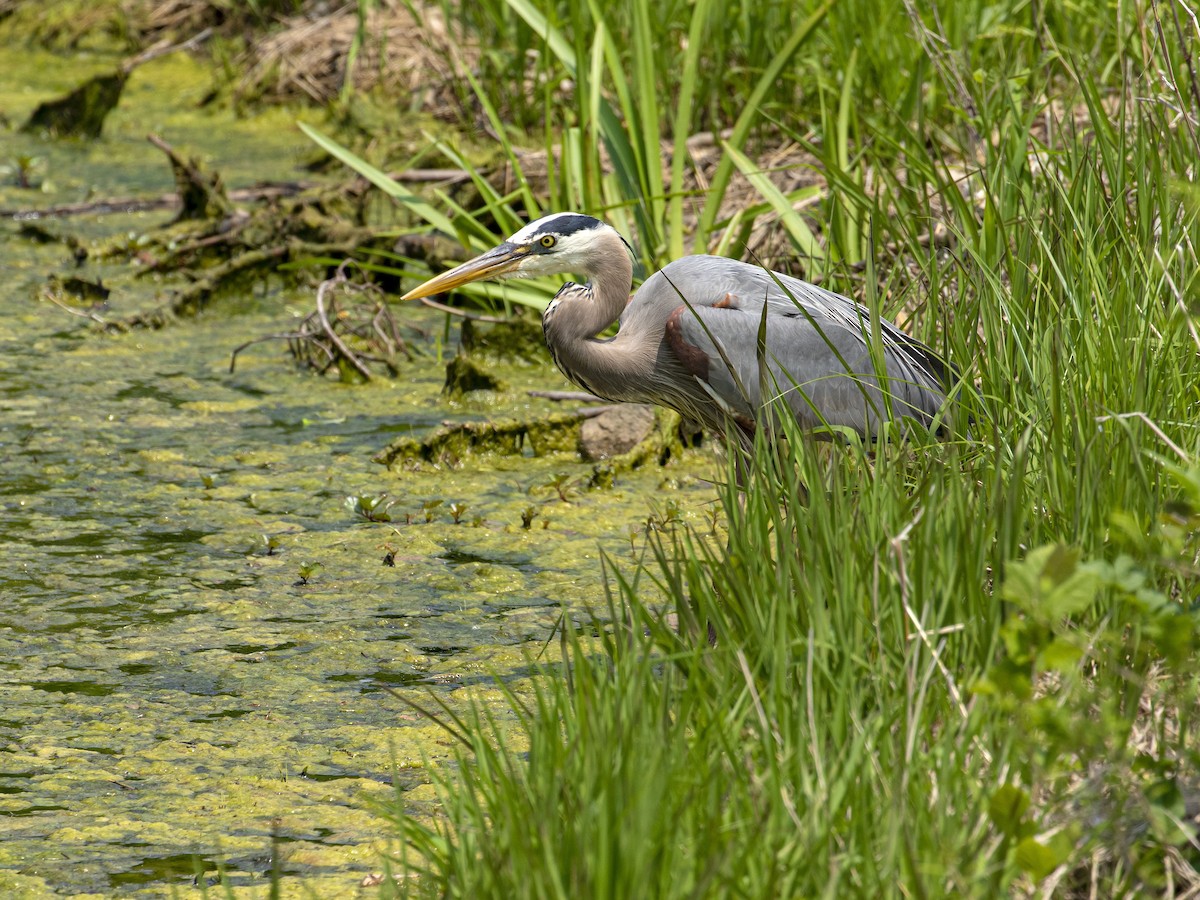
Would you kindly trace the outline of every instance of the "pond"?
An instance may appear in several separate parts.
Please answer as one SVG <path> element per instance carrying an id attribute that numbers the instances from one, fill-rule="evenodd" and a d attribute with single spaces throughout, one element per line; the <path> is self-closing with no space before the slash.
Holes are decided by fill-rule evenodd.
<path id="1" fill-rule="evenodd" d="M 509 390 L 452 403 L 441 395 L 445 359 L 457 342 L 440 314 L 419 308 L 400 311 L 415 353 L 396 378 L 349 385 L 301 370 L 277 343 L 255 345 L 230 373 L 230 351 L 251 338 L 284 330 L 312 309 L 312 289 L 285 288 L 276 279 L 214 302 L 199 316 L 160 330 L 110 334 L 44 300 L 47 277 L 57 274 L 104 281 L 113 313 L 130 314 L 155 306 L 171 287 L 117 263 L 76 262 L 66 243 L 29 241 L 9 218 L 0 259 L 0 699 L 0 894 L 166 896 L 224 868 L 232 884 L 264 890 L 272 866 L 285 873 L 285 893 L 347 896 L 379 864 L 390 838 L 372 803 L 399 802 L 414 816 L 434 811 L 423 768 L 450 756 L 449 738 L 388 691 L 420 699 L 436 689 L 452 703 L 502 703 L 494 677 L 520 684 L 552 636 L 564 603 L 581 614 L 604 603 L 601 554 L 628 568 L 640 556 L 647 519 L 668 506 L 701 527 L 714 504 L 712 455 L 705 450 L 619 476 L 610 490 L 584 489 L 592 467 L 571 453 L 470 458 L 455 466 L 416 465 L 387 470 L 371 458 L 399 434 L 421 435 L 441 423 L 555 411 L 526 391 L 569 387 L 548 364 L 509 364 L 500 370 Z M 95 197 L 156 195 L 172 189 L 171 170 L 144 138 L 149 129 L 225 174 L 229 187 L 292 177 L 310 147 L 285 110 L 237 119 L 225 110 L 197 110 L 208 76 L 180 54 L 139 68 L 98 142 L 51 141 L 15 130 L 37 102 L 60 93 L 113 60 L 64 60 L 4 49 L 0 63 L 0 109 L 8 120 L 0 160 L 37 157 L 42 192 L 0 187 L 0 207 L 42 207 Z M 161 211 L 42 221 L 45 230 L 90 244 L 156 229 L 174 214 Z M 368 521 L 345 501 L 386 494 L 391 521 Z"/>

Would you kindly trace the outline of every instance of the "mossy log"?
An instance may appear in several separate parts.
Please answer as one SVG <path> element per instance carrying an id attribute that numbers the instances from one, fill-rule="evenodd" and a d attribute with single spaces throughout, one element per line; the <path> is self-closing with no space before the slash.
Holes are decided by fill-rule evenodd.
<path id="1" fill-rule="evenodd" d="M 510 455 L 523 453 L 527 445 L 535 457 L 555 453 L 579 453 L 581 425 L 604 407 L 572 412 L 554 413 L 525 420 L 501 419 L 489 422 L 446 423 L 422 438 L 402 437 L 394 441 L 374 456 L 372 460 L 393 469 L 406 463 L 424 462 L 455 467 L 470 456 L 495 454 Z M 682 450 L 679 414 L 659 408 L 656 412 L 656 424 L 647 437 L 631 450 L 595 465 L 588 483 L 591 488 L 610 487 L 618 473 L 651 464 L 663 465 Z"/>

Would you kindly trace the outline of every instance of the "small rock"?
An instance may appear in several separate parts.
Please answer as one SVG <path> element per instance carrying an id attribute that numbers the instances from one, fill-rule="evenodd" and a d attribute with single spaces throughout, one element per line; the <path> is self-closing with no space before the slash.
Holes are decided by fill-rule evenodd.
<path id="1" fill-rule="evenodd" d="M 582 424 L 580 432 L 580 446 L 582 455 L 589 461 L 598 461 L 628 452 L 649 435 L 655 424 L 655 413 L 652 406 L 640 404 L 624 404 L 589 419 Z"/>

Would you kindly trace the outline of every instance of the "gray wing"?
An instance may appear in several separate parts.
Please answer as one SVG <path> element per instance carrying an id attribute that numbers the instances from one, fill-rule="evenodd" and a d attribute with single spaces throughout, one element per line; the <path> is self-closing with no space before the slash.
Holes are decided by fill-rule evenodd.
<path id="1" fill-rule="evenodd" d="M 872 356 L 870 311 L 847 298 L 799 280 L 744 263 L 717 257 L 693 256 L 674 262 L 645 283 L 638 296 L 649 289 L 664 320 L 664 345 L 712 402 L 745 426 L 762 405 L 780 396 L 803 427 L 844 426 L 863 434 L 874 434 L 884 420 L 909 418 L 928 426 L 945 402 L 948 368 L 930 349 L 885 320 L 880 323 L 882 344 Z M 766 329 L 762 352 L 759 347 L 760 329 Z"/>

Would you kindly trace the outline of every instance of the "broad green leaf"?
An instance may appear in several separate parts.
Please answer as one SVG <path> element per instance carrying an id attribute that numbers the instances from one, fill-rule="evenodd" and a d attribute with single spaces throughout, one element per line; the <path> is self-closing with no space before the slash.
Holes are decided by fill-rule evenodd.
<path id="1" fill-rule="evenodd" d="M 1065 671 L 1074 667 L 1082 657 L 1083 650 L 1065 638 L 1059 637 L 1051 641 L 1040 653 L 1038 668 L 1042 670 Z"/>
<path id="2" fill-rule="evenodd" d="M 1062 582 L 1056 585 L 1043 597 L 1040 612 L 1046 619 L 1055 620 L 1082 612 L 1096 599 L 1099 583 L 1095 575 L 1090 571 L 1080 569 Z"/>
<path id="3" fill-rule="evenodd" d="M 1059 544 L 1054 547 L 1043 565 L 1042 576 L 1050 581 L 1051 585 L 1060 585 L 1076 572 L 1081 554 L 1078 548 Z"/>
<path id="4" fill-rule="evenodd" d="M 1011 837 L 1017 836 L 1025 813 L 1030 805 L 1029 795 L 1022 789 L 1012 785 L 1002 785 L 992 795 L 988 803 L 988 817 L 1001 833 Z"/>
<path id="5" fill-rule="evenodd" d="M 1019 843 L 1016 850 L 1016 861 L 1018 866 L 1036 882 L 1043 880 L 1069 857 L 1071 847 L 1069 841 L 1058 841 L 1051 839 L 1050 843 L 1043 843 L 1029 836 Z"/>
<path id="6" fill-rule="evenodd" d="M 1029 552 L 1024 560 L 1009 567 L 1002 592 L 1005 598 L 1045 623 L 1081 612 L 1095 600 L 1101 581 L 1093 568 L 1079 566 L 1080 549 L 1059 544 L 1040 547 Z"/>

